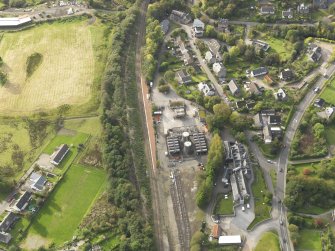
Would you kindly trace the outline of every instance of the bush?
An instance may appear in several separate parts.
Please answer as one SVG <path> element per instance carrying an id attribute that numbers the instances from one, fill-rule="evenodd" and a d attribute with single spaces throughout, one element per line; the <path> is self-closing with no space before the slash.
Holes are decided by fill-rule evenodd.
<path id="1" fill-rule="evenodd" d="M 26 71 L 27 77 L 30 77 L 42 62 L 43 56 L 42 54 L 38 53 L 34 53 L 28 57 L 26 63 Z"/>
<path id="2" fill-rule="evenodd" d="M 159 92 L 164 93 L 168 93 L 170 90 L 170 86 L 166 84 L 167 85 L 160 85 L 158 88 Z"/>

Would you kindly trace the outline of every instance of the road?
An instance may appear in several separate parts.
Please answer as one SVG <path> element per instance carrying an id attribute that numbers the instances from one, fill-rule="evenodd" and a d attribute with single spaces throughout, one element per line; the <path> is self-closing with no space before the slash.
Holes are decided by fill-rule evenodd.
<path id="1" fill-rule="evenodd" d="M 277 176 L 276 193 L 274 197 L 276 201 L 283 201 L 285 197 L 286 179 L 287 166 L 289 162 L 289 150 L 296 131 L 304 114 L 306 110 L 312 103 L 318 94 L 313 91 L 311 91 L 315 88 L 311 88 L 311 89 L 297 107 L 295 112 L 287 128 L 284 136 L 283 143 L 286 146 L 281 152 L 278 159 L 278 169 Z M 281 216 L 283 218 L 284 224 L 280 226 L 280 232 L 281 240 L 289 240 L 288 235 L 287 223 L 287 219 L 286 215 L 287 211 L 283 206 Z M 321 90 L 323 88 L 328 79 L 328 78 L 321 77 L 314 86 L 318 86 Z M 286 248 L 283 250 L 294 250 L 292 243 L 289 241 L 281 244 Z M 334 74 L 335 70 L 335 65 L 331 64 L 326 71 L 329 72 L 329 78 Z M 282 207 L 280 203 L 278 203 L 278 207 Z M 284 172 L 280 172 L 281 168 Z"/>
<path id="2" fill-rule="evenodd" d="M 232 20 L 228 21 L 229 24 L 242 25 L 251 26 L 255 26 L 261 23 L 258 23 L 260 22 L 243 21 L 230 21 Z M 282 26 L 286 26 L 291 24 L 283 23 L 262 23 L 263 24 L 267 26 L 276 26 L 274 25 Z M 304 23 L 300 24 L 296 23 L 292 23 L 292 25 L 304 26 L 311 27 L 315 26 L 315 24 L 311 23 Z"/>
<path id="3" fill-rule="evenodd" d="M 182 25 L 183 28 L 186 32 L 188 36 L 192 50 L 194 51 L 199 62 L 202 68 L 205 72 L 207 74 L 208 78 L 213 84 L 217 94 L 224 100 L 224 102 L 230 105 L 229 102 L 228 98 L 224 93 L 222 88 L 218 82 L 216 78 L 211 71 L 208 66 L 201 54 L 201 53 L 198 49 L 195 44 L 195 39 L 192 35 L 192 33 L 191 26 L 186 25 Z"/>

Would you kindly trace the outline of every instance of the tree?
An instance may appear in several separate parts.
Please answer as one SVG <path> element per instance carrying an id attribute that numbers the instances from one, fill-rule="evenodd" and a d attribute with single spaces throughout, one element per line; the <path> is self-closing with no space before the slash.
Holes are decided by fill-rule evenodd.
<path id="1" fill-rule="evenodd" d="M 250 119 L 246 116 L 239 113 L 235 111 L 231 114 L 230 118 L 230 122 L 237 131 L 241 131 L 245 130 L 249 127 L 250 127 L 252 123 Z"/>
<path id="2" fill-rule="evenodd" d="M 172 70 L 168 70 L 164 75 L 165 80 L 169 82 L 170 81 L 171 81 L 175 78 L 175 74 Z"/>
<path id="3" fill-rule="evenodd" d="M 229 64 L 230 58 L 230 56 L 228 52 L 224 52 L 222 57 L 223 61 L 224 66 L 225 65 Z"/>
<path id="4" fill-rule="evenodd" d="M 314 219 L 314 224 L 315 228 L 322 228 L 324 226 L 324 222 L 322 218 L 318 218 Z"/>
<path id="5" fill-rule="evenodd" d="M 230 59 L 234 61 L 239 55 L 240 54 L 240 50 L 237 46 L 233 46 L 229 49 L 229 53 Z"/>
<path id="6" fill-rule="evenodd" d="M 223 125 L 225 123 L 229 121 L 229 117 L 230 117 L 232 111 L 231 110 L 229 106 L 223 102 L 219 103 L 221 104 L 217 104 L 213 106 L 213 110 L 216 122 Z"/>
<path id="7" fill-rule="evenodd" d="M 325 133 L 325 129 L 323 124 L 319 123 L 316 123 L 313 127 L 313 133 L 315 137 L 319 138 L 323 138 Z"/>
<path id="8" fill-rule="evenodd" d="M 278 54 L 276 53 L 271 53 L 267 55 L 264 60 L 264 63 L 269 66 L 274 66 L 279 65 L 280 61 L 280 58 Z"/>
<path id="9" fill-rule="evenodd" d="M 212 25 L 207 25 L 205 29 L 205 35 L 206 37 L 215 38 L 217 37 L 217 33 L 215 29 Z"/>
<path id="10" fill-rule="evenodd" d="M 311 174 L 311 170 L 308 168 L 304 168 L 303 171 L 303 175 L 308 176 Z"/>

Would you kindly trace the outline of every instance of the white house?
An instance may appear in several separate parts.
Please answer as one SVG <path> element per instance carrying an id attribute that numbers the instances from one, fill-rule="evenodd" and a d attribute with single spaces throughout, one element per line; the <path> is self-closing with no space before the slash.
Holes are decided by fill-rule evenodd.
<path id="1" fill-rule="evenodd" d="M 198 85 L 199 92 L 200 91 L 206 96 L 214 96 L 215 94 L 215 92 L 211 89 L 213 88 L 210 88 L 208 84 L 201 82 Z"/>
<path id="2" fill-rule="evenodd" d="M 214 63 L 213 66 L 213 71 L 218 78 L 222 78 L 226 77 L 226 69 L 223 64 L 219 63 Z"/>

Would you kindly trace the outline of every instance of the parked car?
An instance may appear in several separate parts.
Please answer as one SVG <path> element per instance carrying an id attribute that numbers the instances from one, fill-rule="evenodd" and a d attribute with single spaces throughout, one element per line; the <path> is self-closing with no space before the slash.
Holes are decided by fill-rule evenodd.
<path id="1" fill-rule="evenodd" d="M 245 207 L 243 205 L 242 207 L 242 211 L 245 211 Z"/>
<path id="2" fill-rule="evenodd" d="M 250 204 L 248 204 L 246 205 L 247 209 L 250 209 Z"/>

